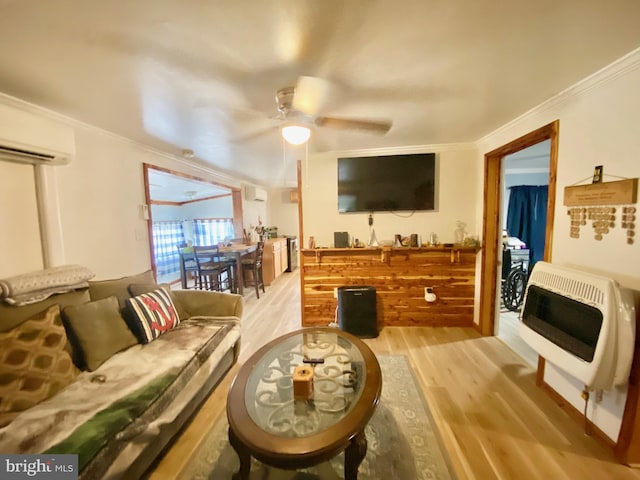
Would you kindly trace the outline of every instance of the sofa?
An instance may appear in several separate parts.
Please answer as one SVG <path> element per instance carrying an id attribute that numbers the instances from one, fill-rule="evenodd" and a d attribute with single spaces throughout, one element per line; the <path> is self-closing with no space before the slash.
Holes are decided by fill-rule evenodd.
<path id="1" fill-rule="evenodd" d="M 92 272 L 80 266 L 62 266 L 0 281 L 0 453 L 26 454 L 31 453 L 77 454 L 80 479 L 141 478 L 237 360 L 240 343 L 240 322 L 243 306 L 242 297 L 234 294 L 208 291 L 171 290 L 168 285 L 156 285 L 151 271 L 118 279 L 94 281 Z"/>

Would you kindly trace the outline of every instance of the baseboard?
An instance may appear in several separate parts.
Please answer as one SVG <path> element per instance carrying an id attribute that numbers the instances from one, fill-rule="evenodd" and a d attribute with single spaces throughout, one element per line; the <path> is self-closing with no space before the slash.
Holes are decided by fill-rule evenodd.
<path id="1" fill-rule="evenodd" d="M 586 420 L 583 414 L 565 399 L 547 383 L 543 381 L 540 385 L 541 388 L 547 392 L 554 402 L 577 423 L 585 424 L 585 434 L 592 437 L 608 449 L 614 450 L 617 444 L 612 440 L 592 422 L 587 418 Z"/>

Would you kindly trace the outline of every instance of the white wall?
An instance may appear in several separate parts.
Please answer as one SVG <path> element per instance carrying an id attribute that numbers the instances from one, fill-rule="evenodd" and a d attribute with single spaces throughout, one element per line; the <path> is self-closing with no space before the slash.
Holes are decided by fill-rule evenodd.
<path id="1" fill-rule="evenodd" d="M 182 219 L 207 218 L 233 218 L 233 203 L 232 196 L 230 195 L 224 197 L 206 200 L 198 202 L 185 203 L 181 208 Z M 241 236 L 241 232 L 236 232 L 239 237 Z"/>
<path id="2" fill-rule="evenodd" d="M 261 221 L 263 226 L 267 227 L 272 226 L 268 209 L 268 205 L 271 200 L 271 196 L 268 194 L 268 201 L 262 201 L 246 200 L 245 197 L 244 187 L 242 191 L 243 207 L 243 221 L 244 227 L 252 237 L 253 241 L 257 241 L 258 237 L 253 229 L 258 225 L 259 221 Z"/>
<path id="3" fill-rule="evenodd" d="M 167 221 L 175 221 L 184 220 L 184 214 L 180 205 L 151 205 L 151 216 L 154 222 Z"/>
<path id="4" fill-rule="evenodd" d="M 0 253 L 0 279 L 31 271 L 43 269 L 43 262 L 34 177 L 34 167 L 30 165 L 0 161 Z"/>
<path id="5" fill-rule="evenodd" d="M 278 236 L 299 236 L 298 213 L 298 203 L 291 202 L 290 197 L 291 188 L 282 188 L 278 189 L 268 189 L 269 205 L 269 215 L 272 226 L 278 226 Z"/>
<path id="6" fill-rule="evenodd" d="M 582 228 L 579 240 L 569 238 L 570 220 L 563 202 L 564 188 L 575 183 L 589 183 L 595 165 L 604 165 L 604 181 L 616 180 L 620 177 L 640 178 L 640 162 L 638 158 L 640 145 L 640 49 L 626 57 L 480 140 L 478 162 L 482 162 L 482 155 L 556 119 L 560 119 L 555 219 L 552 248 L 552 261 L 612 277 L 627 287 L 640 291 L 640 241 L 628 246 L 618 218 L 614 229 L 600 241 L 595 241 L 589 225 Z M 617 439 L 626 396 L 626 387 L 605 392 L 602 402 L 590 402 L 588 417 L 613 440 Z M 548 363 L 544 380 L 581 412 L 584 406 L 580 393 L 583 386 Z"/>
<path id="7" fill-rule="evenodd" d="M 470 144 L 454 145 L 435 145 L 406 148 L 315 154 L 302 166 L 309 169 L 302 174 L 304 234 L 306 238 L 301 239 L 301 246 L 307 248 L 309 236 L 314 236 L 317 246 L 332 247 L 334 231 L 347 231 L 350 235 L 366 243 L 369 239 L 368 213 L 339 214 L 337 206 L 337 158 L 342 156 L 379 155 L 437 152 L 436 173 L 437 181 L 437 210 L 432 212 L 375 212 L 374 217 L 374 228 L 378 242 L 392 241 L 396 233 L 406 236 L 416 232 L 426 242 L 431 232 L 436 232 L 442 243 L 453 242 L 457 220 L 466 222 L 468 234 L 479 235 L 479 227 L 474 209 L 482 194 L 482 189 L 478 190 L 477 177 L 482 174 L 482 164 L 477 162 L 477 150 Z"/>
<path id="8" fill-rule="evenodd" d="M 96 274 L 96 278 L 111 278 L 139 272 L 149 269 L 151 265 L 146 221 L 142 215 L 140 207 L 145 201 L 142 162 L 158 164 L 158 159 L 152 152 L 139 148 L 135 145 L 89 127 L 76 127 L 76 146 L 77 156 L 71 164 L 57 168 L 62 226 L 64 233 L 64 247 L 67 263 L 77 263 L 91 268 Z"/>

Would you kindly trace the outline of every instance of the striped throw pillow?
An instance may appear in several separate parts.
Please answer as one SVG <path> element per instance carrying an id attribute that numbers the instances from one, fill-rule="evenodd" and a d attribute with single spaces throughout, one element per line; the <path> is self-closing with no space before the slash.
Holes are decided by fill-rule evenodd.
<path id="1" fill-rule="evenodd" d="M 134 332 L 140 343 L 148 343 L 157 338 L 161 335 L 177 326 L 180 322 L 174 305 L 168 292 L 162 288 L 127 299 L 126 300 L 130 328 Z"/>

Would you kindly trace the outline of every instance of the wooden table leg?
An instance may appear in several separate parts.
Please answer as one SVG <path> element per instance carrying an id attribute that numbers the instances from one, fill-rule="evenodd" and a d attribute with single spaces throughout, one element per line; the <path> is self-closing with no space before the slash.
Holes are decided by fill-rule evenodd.
<path id="1" fill-rule="evenodd" d="M 344 476 L 345 480 L 357 480 L 359 466 L 366 455 L 367 449 L 367 442 L 364 430 L 363 430 L 354 436 L 347 448 L 346 448 L 345 453 Z"/>
<path id="2" fill-rule="evenodd" d="M 232 476 L 233 480 L 249 480 L 251 463 L 251 457 L 249 452 L 236 436 L 230 427 L 227 434 L 228 435 L 230 443 L 238 455 L 240 463 L 240 469 Z"/>
<path id="3" fill-rule="evenodd" d="M 182 289 L 187 289 L 187 276 L 184 263 L 184 260 L 181 253 L 180 256 L 180 273 Z"/>
<path id="4" fill-rule="evenodd" d="M 237 252 L 233 252 L 235 262 L 236 284 L 238 294 L 243 295 L 244 284 L 244 280 L 243 273 L 244 275 L 242 264 L 242 254 Z"/>

